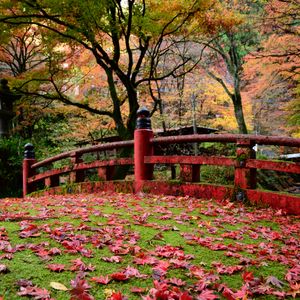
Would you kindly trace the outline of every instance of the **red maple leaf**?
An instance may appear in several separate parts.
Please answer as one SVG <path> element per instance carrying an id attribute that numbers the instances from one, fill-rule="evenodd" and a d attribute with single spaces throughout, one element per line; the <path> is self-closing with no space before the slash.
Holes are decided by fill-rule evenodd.
<path id="1" fill-rule="evenodd" d="M 237 299 L 233 296 L 234 294 L 232 290 L 226 287 L 223 289 L 222 295 L 228 300 L 235 300 Z"/>
<path id="2" fill-rule="evenodd" d="M 39 230 L 38 226 L 34 224 L 32 224 L 27 221 L 22 221 L 21 223 L 20 221 L 21 230 L 22 230 L 19 234 L 20 237 L 23 238 L 33 237 L 37 237 L 41 235 L 42 234 L 38 232 Z"/>
<path id="3" fill-rule="evenodd" d="M 184 268 L 184 269 L 189 267 L 190 266 L 190 262 L 189 264 L 186 260 L 176 259 L 170 259 L 169 262 L 174 265 L 172 266 L 175 268 Z"/>
<path id="4" fill-rule="evenodd" d="M 79 273 L 74 280 L 71 280 L 71 284 L 72 288 L 69 292 L 70 292 L 71 296 L 70 300 L 94 300 L 94 297 L 88 293 L 88 290 L 92 287 L 90 286 L 89 286 L 87 282 L 83 277 L 84 275 L 81 273 Z"/>
<path id="5" fill-rule="evenodd" d="M 139 255 L 134 259 L 134 263 L 138 265 L 144 265 L 146 264 L 153 265 L 157 263 L 157 259 L 151 256 L 147 256 L 146 254 L 142 252 L 143 253 L 139 253 Z"/>
<path id="6" fill-rule="evenodd" d="M 182 286 L 186 285 L 186 282 L 182 280 L 179 278 L 172 278 L 168 279 L 168 281 L 169 283 L 179 287 Z"/>
<path id="7" fill-rule="evenodd" d="M 145 288 L 137 287 L 133 287 L 129 290 L 133 293 L 137 293 L 138 294 L 144 293 L 148 290 Z"/>
<path id="8" fill-rule="evenodd" d="M 158 300 L 166 300 L 170 299 L 170 292 L 167 290 L 158 290 L 155 294 L 155 299 Z"/>
<path id="9" fill-rule="evenodd" d="M 193 298 L 187 293 L 189 292 L 185 292 L 181 294 L 179 300 L 193 300 Z"/>
<path id="10" fill-rule="evenodd" d="M 47 267 L 49 269 L 52 271 L 57 272 L 61 272 L 65 270 L 65 265 L 61 264 L 48 264 Z"/>
<path id="11" fill-rule="evenodd" d="M 244 282 L 252 281 L 254 278 L 254 276 L 252 272 L 250 272 L 246 271 L 242 273 L 242 277 Z"/>
<path id="12" fill-rule="evenodd" d="M 39 250 L 34 253 L 41 258 L 43 260 L 49 260 L 51 259 L 49 255 L 49 251 L 45 249 L 41 248 Z"/>
<path id="13" fill-rule="evenodd" d="M 157 280 L 161 280 L 166 274 L 168 272 L 164 269 L 157 267 L 155 267 L 151 270 L 153 271 L 152 274 L 153 279 Z"/>
<path id="14" fill-rule="evenodd" d="M 91 280 L 100 284 L 104 284 L 105 285 L 109 283 L 110 281 L 109 277 L 107 276 L 101 276 L 97 277 L 92 277 Z"/>
<path id="15" fill-rule="evenodd" d="M 39 288 L 35 286 L 30 286 L 22 287 L 21 285 L 20 290 L 20 292 L 16 293 L 20 296 L 31 296 L 38 300 L 46 300 L 50 299 L 50 293 L 45 289 Z"/>
<path id="16" fill-rule="evenodd" d="M 215 294 L 214 293 L 212 290 L 206 289 L 205 290 L 204 289 L 198 297 L 197 295 L 197 300 L 212 300 L 220 298 Z"/>
<path id="17" fill-rule="evenodd" d="M 16 283 L 17 286 L 22 287 L 33 286 L 33 285 L 32 281 L 25 279 L 19 279 Z"/>
<path id="18" fill-rule="evenodd" d="M 194 285 L 194 289 L 199 292 L 200 292 L 206 289 L 208 285 L 208 282 L 205 280 L 200 280 Z"/>
<path id="19" fill-rule="evenodd" d="M 215 262 L 211 264 L 214 266 L 215 266 L 218 274 L 232 274 L 237 272 L 243 269 L 243 266 L 238 265 L 230 266 L 226 266 L 221 263 L 217 262 Z"/>
<path id="20" fill-rule="evenodd" d="M 297 295 L 300 295 L 300 283 L 296 283 L 298 284 L 291 284 L 290 287 L 290 291 L 287 292 L 287 295 L 291 295 L 294 299 L 295 297 L 296 299 Z"/>
<path id="21" fill-rule="evenodd" d="M 125 270 L 122 272 L 128 277 L 145 278 L 149 277 L 147 276 L 149 275 L 143 274 L 141 274 L 138 269 L 137 269 L 133 267 L 127 266 Z"/>
<path id="22" fill-rule="evenodd" d="M 286 274 L 285 278 L 288 282 L 292 283 L 296 283 L 300 281 L 300 264 L 298 265 L 297 265 L 290 269 L 288 271 Z"/>
<path id="23" fill-rule="evenodd" d="M 121 272 L 116 272 L 118 273 L 114 273 L 109 276 L 114 280 L 119 281 L 124 281 L 128 280 L 128 278 L 125 274 Z"/>
<path id="24" fill-rule="evenodd" d="M 51 248 L 48 252 L 48 254 L 52 256 L 57 255 L 61 255 L 62 251 L 58 248 L 54 247 L 55 248 Z"/>
<path id="25" fill-rule="evenodd" d="M 101 259 L 104 261 L 109 262 L 113 262 L 118 263 L 122 261 L 122 257 L 118 256 L 113 256 L 109 257 L 102 257 Z"/>
<path id="26" fill-rule="evenodd" d="M 110 300 L 126 300 L 126 298 L 122 296 L 121 292 L 116 292 L 118 293 L 113 293 L 109 299 Z"/>
<path id="27" fill-rule="evenodd" d="M 244 299 L 246 298 L 247 300 L 247 295 L 251 294 L 249 290 L 249 286 L 250 285 L 246 284 L 242 286 L 242 288 L 233 294 L 234 299 Z"/>
<path id="28" fill-rule="evenodd" d="M 70 268 L 71 271 L 94 271 L 95 269 L 96 268 L 92 265 L 91 264 L 87 265 L 82 261 L 81 260 L 79 257 L 78 259 L 72 260 L 73 264 Z"/>

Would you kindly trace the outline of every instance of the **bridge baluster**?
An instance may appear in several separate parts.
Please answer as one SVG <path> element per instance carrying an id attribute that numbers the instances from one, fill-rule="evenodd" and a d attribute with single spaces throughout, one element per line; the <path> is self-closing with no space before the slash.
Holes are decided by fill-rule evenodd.
<path id="1" fill-rule="evenodd" d="M 114 172 L 115 170 L 115 166 L 105 166 L 103 167 L 99 167 L 98 170 L 98 175 L 99 179 L 104 181 L 108 181 L 113 179 Z"/>
<path id="2" fill-rule="evenodd" d="M 253 144 L 250 140 L 251 139 L 240 139 L 237 141 L 236 158 L 236 162 L 234 180 L 234 184 L 236 188 L 247 189 L 255 189 L 256 187 L 256 169 L 252 169 L 246 168 L 246 163 L 247 159 L 254 158 L 255 158 L 256 154 L 254 150 L 252 149 L 254 145 Z"/>
<path id="3" fill-rule="evenodd" d="M 78 171 L 74 171 L 70 172 L 70 183 L 76 183 L 84 181 L 84 171 L 82 170 L 76 170 Z M 82 156 L 75 152 L 73 153 L 72 153 L 70 157 L 71 157 L 71 162 L 74 167 L 75 165 L 83 162 L 82 158 L 80 157 Z"/>
<path id="4" fill-rule="evenodd" d="M 59 176 L 60 175 L 51 175 L 53 176 L 46 177 L 44 183 L 45 183 L 45 187 L 49 188 L 52 187 L 59 186 L 59 181 L 60 183 Z"/>
<path id="5" fill-rule="evenodd" d="M 181 164 L 180 165 L 180 178 L 182 181 L 189 182 L 199 182 L 200 180 L 200 165 Z"/>

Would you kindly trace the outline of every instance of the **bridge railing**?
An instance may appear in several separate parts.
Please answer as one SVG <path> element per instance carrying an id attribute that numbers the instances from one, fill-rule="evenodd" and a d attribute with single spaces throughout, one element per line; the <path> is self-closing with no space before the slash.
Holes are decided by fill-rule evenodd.
<path id="1" fill-rule="evenodd" d="M 256 175 L 258 169 L 269 170 L 295 174 L 300 174 L 300 163 L 281 161 L 256 159 L 256 152 L 252 149 L 256 145 L 266 145 L 300 147 L 300 139 L 285 137 L 250 135 L 216 134 L 178 136 L 174 137 L 154 137 L 149 120 L 146 116 L 142 117 L 134 134 L 134 140 L 102 144 L 86 148 L 82 148 L 60 154 L 38 162 L 34 159 L 34 150 L 32 144 L 27 144 L 25 148 L 25 158 L 23 164 L 23 196 L 35 190 L 36 183 L 43 182 L 45 188 L 51 188 L 60 185 L 60 177 L 69 174 L 69 183 L 75 183 L 84 181 L 84 171 L 91 169 L 96 169 L 100 180 L 107 181 L 113 181 L 114 166 L 127 165 L 134 165 L 133 189 L 135 192 L 144 191 L 184 194 L 190 194 L 212 198 L 233 197 L 238 200 L 244 200 L 249 198 L 254 202 L 261 202 L 279 208 L 286 208 L 289 212 L 300 214 L 300 197 L 289 194 L 270 193 L 256 188 L 257 184 Z M 221 155 L 217 156 L 197 155 L 192 156 L 182 155 L 156 155 L 156 148 L 160 146 L 178 144 L 189 144 L 192 148 L 194 143 L 200 144 L 205 142 L 218 143 L 235 145 L 235 155 L 230 157 Z M 208 165 L 229 167 L 234 169 L 234 181 L 232 185 L 218 186 L 200 183 L 202 165 Z M 180 173 L 180 184 L 176 185 L 165 180 L 158 183 L 154 178 L 154 166 L 159 164 L 168 165 L 179 165 Z M 109 150 L 124 149 L 134 147 L 134 153 L 133 157 L 109 159 L 100 159 L 90 162 L 84 162 L 82 158 L 84 154 L 103 152 Z M 54 169 L 51 164 L 65 159 L 69 159 L 68 165 Z"/>
<path id="2" fill-rule="evenodd" d="M 98 169 L 98 176 L 100 180 L 111 180 L 113 175 L 114 167 L 121 165 L 133 165 L 133 158 L 129 157 L 118 158 L 106 160 L 96 160 L 88 163 L 83 161 L 82 157 L 85 154 L 97 153 L 98 154 L 110 150 L 115 150 L 133 147 L 133 140 L 97 145 L 84 148 L 76 149 L 72 151 L 65 152 L 38 162 L 36 162 L 34 155 L 34 147 L 30 144 L 25 145 L 25 151 L 23 163 L 23 195 L 24 197 L 35 190 L 35 186 L 39 183 L 46 188 L 56 187 L 60 185 L 60 177 L 66 174 L 69 174 L 69 183 L 76 183 L 84 181 L 84 171 L 91 169 Z M 52 165 L 65 159 L 69 159 L 68 165 L 58 168 L 53 168 Z"/>

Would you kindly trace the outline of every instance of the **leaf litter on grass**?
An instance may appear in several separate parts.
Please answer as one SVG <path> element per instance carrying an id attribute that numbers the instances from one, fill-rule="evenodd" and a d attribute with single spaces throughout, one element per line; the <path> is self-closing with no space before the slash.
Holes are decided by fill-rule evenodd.
<path id="1" fill-rule="evenodd" d="M 55 196 L 20 199 L 3 199 L 0 203 L 0 299 L 21 299 L 26 296 L 32 299 L 68 299 L 75 300 L 110 299 L 178 300 L 201 299 L 274 299 L 297 298 L 300 294 L 300 248 L 299 235 L 300 231 L 299 216 L 286 216 L 283 212 L 270 209 L 257 209 L 228 201 L 217 202 L 185 197 L 117 194 L 116 193 L 98 193 L 100 194 Z"/>

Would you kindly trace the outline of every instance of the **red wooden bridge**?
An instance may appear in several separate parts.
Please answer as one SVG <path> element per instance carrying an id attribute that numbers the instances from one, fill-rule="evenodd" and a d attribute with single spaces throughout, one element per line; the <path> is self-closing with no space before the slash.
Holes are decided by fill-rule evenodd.
<path id="1" fill-rule="evenodd" d="M 285 137 L 251 135 L 215 134 L 191 135 L 172 137 L 163 137 L 155 138 L 151 129 L 150 120 L 147 115 L 142 112 L 139 116 L 137 128 L 134 135 L 134 140 L 103 144 L 62 153 L 39 162 L 35 161 L 33 145 L 29 144 L 25 145 L 25 157 L 23 163 L 23 196 L 41 189 L 38 193 L 49 194 L 68 192 L 94 192 L 104 190 L 112 190 L 122 192 L 148 192 L 159 194 L 188 195 L 208 199 L 213 198 L 220 200 L 229 198 L 239 201 L 249 201 L 254 204 L 271 206 L 277 209 L 281 209 L 291 214 L 300 214 L 300 195 L 281 193 L 257 189 L 256 174 L 258 169 L 271 170 L 287 173 L 300 174 L 300 163 L 281 161 L 256 159 L 253 145 L 266 145 L 300 147 L 300 139 Z M 236 157 L 216 156 L 155 155 L 157 147 L 164 145 L 190 143 L 202 143 L 204 142 L 234 144 L 236 149 Z M 234 168 L 234 183 L 230 185 L 219 185 L 200 182 L 201 168 L 204 165 L 224 166 Z M 168 180 L 155 180 L 153 175 L 154 165 L 180 165 L 180 183 Z M 133 166 L 134 175 L 132 180 L 113 181 L 113 176 L 115 168 L 122 165 Z M 133 157 L 106 159 L 100 158 L 104 152 L 133 147 Z M 86 181 L 85 175 L 92 169 L 97 171 L 99 181 Z M 83 158 L 86 154 L 96 154 L 96 159 L 87 163 Z M 55 163 L 67 159 L 67 166 L 55 168 Z M 68 185 L 61 185 L 62 178 L 68 181 Z"/>

